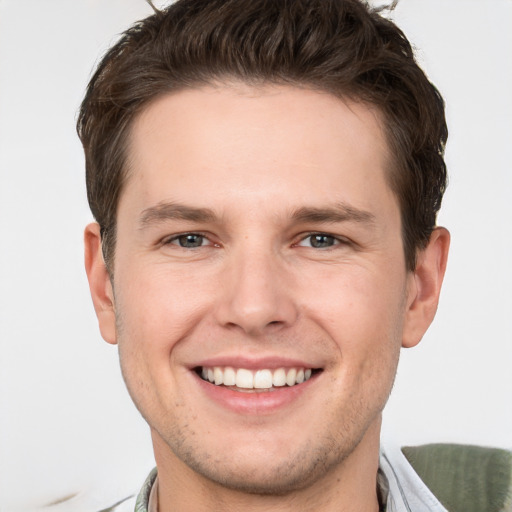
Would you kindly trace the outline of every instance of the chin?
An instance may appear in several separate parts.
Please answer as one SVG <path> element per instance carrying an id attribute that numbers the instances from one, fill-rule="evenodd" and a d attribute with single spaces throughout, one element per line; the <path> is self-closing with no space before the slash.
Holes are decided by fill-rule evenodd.
<path id="1" fill-rule="evenodd" d="M 354 436 L 346 435 L 341 438 L 316 438 L 316 443 L 306 441 L 300 446 L 290 451 L 274 450 L 269 446 L 265 449 L 249 449 L 245 446 L 238 449 L 234 447 L 230 450 L 230 457 L 226 458 L 226 451 L 211 451 L 205 447 L 187 446 L 188 443 L 175 443 L 177 437 L 173 437 L 172 450 L 179 459 L 195 473 L 215 485 L 243 493 L 256 495 L 281 496 L 300 491 L 307 488 L 326 477 L 337 467 L 341 467 L 344 461 L 360 443 L 361 439 Z"/>
<path id="2" fill-rule="evenodd" d="M 289 460 L 271 466 L 268 464 L 264 467 L 257 467 L 247 464 L 234 463 L 226 467 L 202 464 L 197 466 L 191 461 L 186 462 L 194 470 L 210 481 L 225 488 L 248 494 L 274 496 L 281 496 L 296 492 L 308 487 L 326 474 L 329 468 L 326 464 L 327 461 L 320 456 L 311 461 L 294 462 Z"/>

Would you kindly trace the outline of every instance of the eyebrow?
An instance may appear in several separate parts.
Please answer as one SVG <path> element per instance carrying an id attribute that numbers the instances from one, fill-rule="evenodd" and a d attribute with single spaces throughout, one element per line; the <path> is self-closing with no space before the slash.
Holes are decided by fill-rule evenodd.
<path id="1" fill-rule="evenodd" d="M 302 207 L 294 211 L 291 218 L 296 222 L 304 222 L 319 223 L 324 222 L 331 223 L 346 222 L 350 221 L 358 223 L 370 225 L 374 224 L 376 219 L 374 214 L 364 210 L 358 209 L 344 203 L 339 203 L 334 207 L 319 208 L 313 207 Z"/>
<path id="2" fill-rule="evenodd" d="M 154 224 L 168 220 L 176 219 L 197 222 L 213 222 L 216 218 L 216 216 L 212 210 L 205 208 L 197 208 L 175 203 L 160 203 L 142 211 L 140 218 L 140 224 L 141 228 L 144 228 Z"/>
<path id="3" fill-rule="evenodd" d="M 327 207 L 323 208 L 315 207 L 302 207 L 297 209 L 292 212 L 291 218 L 294 223 L 325 223 L 352 222 L 370 225 L 374 224 L 375 220 L 374 214 L 364 210 L 358 209 L 344 203 L 340 203 L 333 207 Z M 171 202 L 164 202 L 143 210 L 140 219 L 140 227 L 143 228 L 169 220 L 175 219 L 196 222 L 212 223 L 218 218 L 211 209 L 193 207 Z"/>

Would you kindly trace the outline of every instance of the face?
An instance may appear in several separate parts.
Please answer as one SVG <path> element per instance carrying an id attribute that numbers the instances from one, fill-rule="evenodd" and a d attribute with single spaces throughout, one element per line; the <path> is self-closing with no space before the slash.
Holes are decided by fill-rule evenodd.
<path id="1" fill-rule="evenodd" d="M 181 92 L 157 99 L 135 120 L 130 141 L 130 173 L 119 204 L 113 287 L 111 315 L 99 316 L 105 339 L 118 343 L 123 374 L 133 400 L 152 428 L 157 460 L 164 459 L 228 487 L 254 492 L 284 492 L 310 485 L 344 463 L 355 450 L 377 436 L 380 414 L 391 388 L 418 277 L 406 271 L 398 203 L 386 182 L 387 148 L 376 112 L 363 104 L 347 103 L 326 94 L 284 86 L 255 88 L 222 85 Z"/>

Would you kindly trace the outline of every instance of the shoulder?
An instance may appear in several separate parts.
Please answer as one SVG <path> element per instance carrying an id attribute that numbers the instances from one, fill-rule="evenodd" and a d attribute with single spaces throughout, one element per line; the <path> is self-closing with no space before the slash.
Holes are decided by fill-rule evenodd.
<path id="1" fill-rule="evenodd" d="M 403 454 L 416 473 L 442 504 L 451 512 L 512 512 L 512 452 L 503 449 L 469 445 L 451 444 L 430 444 L 419 446 L 406 446 L 401 449 Z"/>

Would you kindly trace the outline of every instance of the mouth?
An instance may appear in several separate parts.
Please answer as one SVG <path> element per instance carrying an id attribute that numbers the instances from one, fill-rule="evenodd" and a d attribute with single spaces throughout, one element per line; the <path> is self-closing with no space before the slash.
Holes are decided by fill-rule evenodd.
<path id="1" fill-rule="evenodd" d="M 210 367 L 202 366 L 195 368 L 195 371 L 201 379 L 216 386 L 220 386 L 231 389 L 235 391 L 250 393 L 275 391 L 281 388 L 298 386 L 306 382 L 321 371 L 321 369 L 299 367 L 268 369 L 262 369 L 252 370 L 244 368 L 236 368 L 228 366 L 216 366 Z"/>

